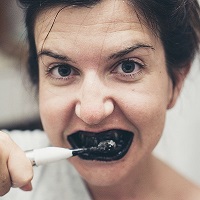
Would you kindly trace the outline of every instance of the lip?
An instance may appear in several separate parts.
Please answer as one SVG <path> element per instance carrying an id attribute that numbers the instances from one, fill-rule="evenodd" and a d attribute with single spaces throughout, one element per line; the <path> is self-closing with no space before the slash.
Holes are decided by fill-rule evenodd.
<path id="1" fill-rule="evenodd" d="M 97 147 L 99 143 L 110 140 L 110 141 L 114 141 L 116 143 L 116 147 L 111 150 L 100 151 L 92 152 L 87 152 L 80 155 L 78 156 L 82 159 L 87 160 L 108 161 L 113 161 L 118 160 L 124 157 L 128 151 L 132 143 L 134 135 L 135 134 L 129 131 L 117 129 L 110 129 L 112 130 L 107 130 L 102 132 L 94 133 L 96 132 L 78 131 L 68 136 L 67 138 L 69 142 L 73 148 L 84 148 Z"/>

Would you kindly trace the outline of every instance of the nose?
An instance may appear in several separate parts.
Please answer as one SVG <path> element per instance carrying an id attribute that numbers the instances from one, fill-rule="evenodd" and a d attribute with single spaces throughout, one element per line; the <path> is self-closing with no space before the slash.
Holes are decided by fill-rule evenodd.
<path id="1" fill-rule="evenodd" d="M 114 109 L 114 103 L 112 99 L 107 93 L 108 89 L 103 84 L 96 80 L 94 81 L 90 81 L 89 79 L 83 83 L 80 89 L 78 100 L 75 107 L 75 114 L 83 121 L 87 124 L 90 125 L 97 125 L 110 115 L 111 115 Z M 91 79 L 94 80 L 94 79 L 95 78 Z"/>

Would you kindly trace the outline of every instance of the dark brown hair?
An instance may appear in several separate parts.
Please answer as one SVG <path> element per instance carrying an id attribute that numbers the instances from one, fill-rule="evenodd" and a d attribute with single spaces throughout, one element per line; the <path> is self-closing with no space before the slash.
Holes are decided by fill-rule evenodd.
<path id="1" fill-rule="evenodd" d="M 197 0 L 127 0 L 130 4 L 132 6 L 138 11 L 138 15 L 145 19 L 146 24 L 156 35 L 160 37 L 164 47 L 167 64 L 168 72 L 172 80 L 174 85 L 175 85 L 178 78 L 177 74 L 179 73 L 181 68 L 189 68 L 196 54 L 199 49 L 200 35 L 200 10 L 199 5 Z M 102 0 L 18 0 L 25 9 L 25 15 L 29 46 L 29 63 L 28 67 L 30 76 L 33 83 L 37 85 L 39 80 L 37 55 L 36 50 L 34 35 L 34 25 L 35 19 L 38 13 L 45 8 L 54 6 L 59 5 L 70 6 L 87 7 L 92 6 L 99 3 Z"/>

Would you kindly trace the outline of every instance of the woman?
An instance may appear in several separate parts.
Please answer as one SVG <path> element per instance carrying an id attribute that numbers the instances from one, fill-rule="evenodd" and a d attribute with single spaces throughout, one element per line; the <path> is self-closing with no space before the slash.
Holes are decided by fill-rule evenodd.
<path id="1" fill-rule="evenodd" d="M 134 199 L 153 200 L 157 199 L 184 200 L 196 200 L 200 198 L 200 191 L 198 187 L 186 180 L 152 155 L 152 151 L 160 139 L 164 126 L 166 112 L 175 104 L 199 46 L 200 12 L 197 1 L 140 1 L 92 0 L 88 1 L 52 0 L 47 1 L 21 0 L 26 9 L 26 22 L 30 47 L 29 70 L 32 81 L 38 86 L 40 113 L 43 126 L 51 144 L 58 147 L 71 148 L 93 147 L 104 141 L 112 141 L 115 145 L 113 150 L 86 154 L 68 159 L 76 170 L 74 172 L 66 161 L 38 168 L 35 174 L 33 190 L 25 199 L 124 199 Z M 33 141 L 44 145 L 44 135 L 41 133 L 24 135 L 23 142 L 14 137 L 15 144 L 6 134 L 1 133 L 1 183 L 0 187 L 1 195 L 7 194 L 11 186 L 18 187 L 24 190 L 31 190 L 32 167 L 21 148 L 26 141 Z M 9 193 L 3 199 L 13 194 L 16 200 L 25 197 L 20 195 L 18 191 L 14 190 Z"/>

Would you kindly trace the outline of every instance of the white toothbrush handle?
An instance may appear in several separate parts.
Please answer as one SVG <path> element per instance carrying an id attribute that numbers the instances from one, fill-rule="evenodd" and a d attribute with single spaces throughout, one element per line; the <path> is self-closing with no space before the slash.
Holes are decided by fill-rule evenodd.
<path id="1" fill-rule="evenodd" d="M 64 148 L 54 147 L 45 147 L 47 148 L 36 149 L 28 151 L 26 153 L 27 158 L 30 160 L 33 166 L 36 165 L 36 166 L 43 165 L 49 163 L 55 162 L 61 160 L 66 159 L 73 156 L 73 150 L 68 149 Z"/>

